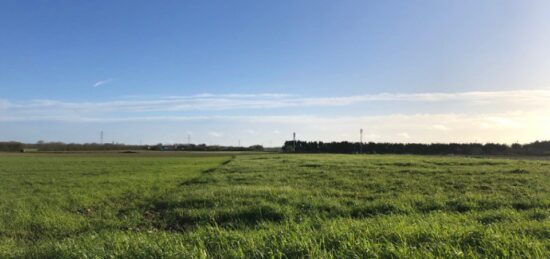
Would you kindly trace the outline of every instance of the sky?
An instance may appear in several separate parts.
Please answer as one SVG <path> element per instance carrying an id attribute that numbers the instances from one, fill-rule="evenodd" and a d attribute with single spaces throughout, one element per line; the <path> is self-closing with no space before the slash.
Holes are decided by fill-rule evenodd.
<path id="1" fill-rule="evenodd" d="M 40 140 L 83 143 L 99 142 L 101 130 L 105 141 L 131 144 L 186 143 L 189 135 L 192 143 L 279 146 L 295 132 L 299 140 L 359 141 L 359 129 L 364 129 L 364 140 L 378 142 L 476 142 L 523 143 L 550 138 L 550 1 L 467 0 L 363 1 L 86 1 L 73 0 L 57 1 L 5 0 L 0 2 L 0 141 L 12 140 L 33 143 Z"/>

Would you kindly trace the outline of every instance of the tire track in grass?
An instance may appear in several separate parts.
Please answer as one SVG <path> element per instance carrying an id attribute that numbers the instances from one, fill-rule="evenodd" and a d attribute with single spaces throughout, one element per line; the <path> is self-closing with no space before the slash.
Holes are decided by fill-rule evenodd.
<path id="1" fill-rule="evenodd" d="M 209 184 L 211 181 L 208 176 L 209 175 L 226 166 L 236 159 L 235 154 L 229 158 L 223 161 L 217 165 L 203 170 L 200 172 L 198 176 L 185 180 L 176 186 L 172 186 L 169 192 L 166 192 L 164 196 L 159 196 L 149 201 L 143 212 L 143 218 L 151 223 L 156 229 L 167 230 L 174 230 L 173 223 L 170 218 L 172 218 L 171 212 L 181 206 L 179 199 L 182 195 L 185 196 L 187 187 L 192 188 L 196 185 Z M 188 227 L 187 224 L 182 224 L 186 227 Z"/>
<path id="2" fill-rule="evenodd" d="M 235 154 L 228 159 L 222 162 L 218 165 L 214 167 L 209 168 L 202 171 L 201 174 L 196 177 L 186 180 L 180 183 L 179 186 L 193 185 L 194 184 L 205 183 L 202 179 L 203 175 L 206 174 L 210 174 L 215 172 L 224 167 L 236 159 L 236 158 Z"/>

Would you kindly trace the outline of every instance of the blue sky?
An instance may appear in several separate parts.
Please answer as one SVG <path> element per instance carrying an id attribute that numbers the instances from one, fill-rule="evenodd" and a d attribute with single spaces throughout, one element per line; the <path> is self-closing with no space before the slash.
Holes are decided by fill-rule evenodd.
<path id="1" fill-rule="evenodd" d="M 109 141 L 132 143 L 184 142 L 190 134 L 193 141 L 214 144 L 252 144 L 279 145 L 295 131 L 302 140 L 357 140 L 358 128 L 365 128 L 368 140 L 418 142 L 524 142 L 550 138 L 550 29 L 550 1 L 185 1 L 23 1 L 7 0 L 0 2 L 0 140 L 87 142 L 98 141 L 101 129 Z"/>

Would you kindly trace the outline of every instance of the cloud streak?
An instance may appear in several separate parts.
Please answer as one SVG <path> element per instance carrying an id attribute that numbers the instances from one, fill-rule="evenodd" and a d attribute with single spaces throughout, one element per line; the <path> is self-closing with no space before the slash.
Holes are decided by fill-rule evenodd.
<path id="1" fill-rule="evenodd" d="M 93 87 L 95 88 L 109 83 L 113 81 L 115 79 L 105 79 L 107 80 L 102 80 L 98 81 L 95 83 L 94 83 Z"/>
<path id="2" fill-rule="evenodd" d="M 40 115 L 65 114 L 107 113 L 122 112 L 129 113 L 158 112 L 213 111 L 236 110 L 259 110 L 289 108 L 324 107 L 342 107 L 354 105 L 367 105 L 383 102 L 392 103 L 439 103 L 443 104 L 450 103 L 478 105 L 484 105 L 488 107 L 499 105 L 505 107 L 548 107 L 550 103 L 550 90 L 513 90 L 511 91 L 463 92 L 453 93 L 388 93 L 335 97 L 306 97 L 278 94 L 233 94 L 225 95 L 205 94 L 190 96 L 171 96 L 148 99 L 131 100 L 127 99 L 103 102 L 69 102 L 53 100 L 34 100 L 26 102 L 18 102 L 14 103 L 6 101 L 0 104 L 0 108 L 15 114 Z"/>

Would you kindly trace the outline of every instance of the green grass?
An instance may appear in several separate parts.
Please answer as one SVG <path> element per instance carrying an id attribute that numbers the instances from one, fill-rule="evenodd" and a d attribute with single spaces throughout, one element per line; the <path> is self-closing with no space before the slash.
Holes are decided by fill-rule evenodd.
<path id="1" fill-rule="evenodd" d="M 517 160 L 456 157 L 371 155 L 307 155 L 285 154 L 185 153 L 92 154 L 0 154 L 0 257 L 67 258 L 103 258 L 107 257 L 140 258 L 270 257 L 279 258 L 310 257 L 314 258 L 417 257 L 481 257 L 488 258 L 507 257 L 550 258 L 550 160 Z"/>

